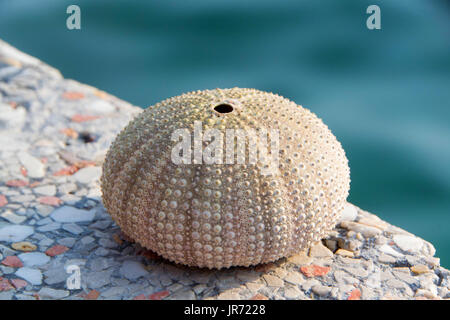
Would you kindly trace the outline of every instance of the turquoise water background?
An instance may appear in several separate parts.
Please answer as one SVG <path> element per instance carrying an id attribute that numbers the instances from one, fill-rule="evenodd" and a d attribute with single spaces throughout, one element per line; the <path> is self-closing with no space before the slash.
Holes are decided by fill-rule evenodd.
<path id="1" fill-rule="evenodd" d="M 134 104 L 145 107 L 168 97 L 192 90 L 220 87 L 252 87 L 280 94 L 308 108 L 321 117 L 341 142 L 349 159 L 352 180 L 349 201 L 433 243 L 444 267 L 450 267 L 450 7 L 449 1 L 426 0 L 352 1 L 269 1 L 265 0 L 251 1 L 234 0 L 218 1 L 143 1 L 121 0 L 108 1 L 0 0 L 0 38 L 59 69 L 64 76 L 98 87 Z M 66 27 L 66 7 L 77 3 L 81 9 L 81 30 L 70 31 Z M 372 3 L 381 7 L 381 30 L 367 30 L 366 25 L 366 9 Z"/>

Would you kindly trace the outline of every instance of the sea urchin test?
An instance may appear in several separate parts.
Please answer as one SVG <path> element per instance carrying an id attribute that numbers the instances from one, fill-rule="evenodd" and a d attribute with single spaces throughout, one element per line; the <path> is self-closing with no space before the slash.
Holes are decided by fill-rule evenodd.
<path id="1" fill-rule="evenodd" d="M 168 99 L 146 109 L 129 123 L 116 138 L 106 155 L 101 182 L 104 206 L 125 234 L 143 246 L 174 262 L 186 265 L 219 269 L 234 266 L 248 266 L 277 260 L 303 250 L 324 237 L 333 229 L 346 202 L 350 183 L 348 162 L 341 145 L 325 124 L 312 112 L 279 95 L 251 89 L 234 88 L 197 91 Z"/>

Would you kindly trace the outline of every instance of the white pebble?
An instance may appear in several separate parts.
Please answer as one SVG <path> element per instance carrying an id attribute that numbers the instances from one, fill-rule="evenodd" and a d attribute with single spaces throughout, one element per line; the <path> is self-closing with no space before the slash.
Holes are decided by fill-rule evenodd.
<path id="1" fill-rule="evenodd" d="M 41 285 L 42 283 L 42 274 L 40 270 L 34 269 L 27 267 L 22 267 L 16 271 L 15 275 L 21 278 L 22 278 L 33 285 Z"/>
<path id="2" fill-rule="evenodd" d="M 23 152 L 19 152 L 18 156 L 21 163 L 25 168 L 27 171 L 27 176 L 31 178 L 42 178 L 45 174 L 45 168 L 43 163 L 38 159 L 32 156 L 26 152 L 22 151 Z"/>
<path id="3" fill-rule="evenodd" d="M 413 252 L 420 252 L 421 248 L 422 248 L 423 244 L 422 240 L 416 237 L 407 235 L 394 235 L 393 240 L 398 247 L 404 251 Z"/>
<path id="4" fill-rule="evenodd" d="M 88 167 L 81 169 L 75 173 L 72 177 L 74 180 L 80 183 L 84 184 L 88 184 L 95 181 L 99 180 L 102 171 L 101 167 L 97 167 L 92 166 L 94 167 Z"/>
<path id="5" fill-rule="evenodd" d="M 32 227 L 19 225 L 10 225 L 0 229 L 0 241 L 11 242 L 17 242 L 22 241 L 32 234 L 33 234 L 34 231 Z"/>
<path id="6" fill-rule="evenodd" d="M 344 208 L 341 212 L 340 222 L 341 221 L 353 221 L 356 219 L 357 215 L 357 210 L 354 206 L 350 204 L 346 204 Z"/>
<path id="7" fill-rule="evenodd" d="M 93 220 L 95 215 L 94 209 L 89 211 L 67 206 L 63 206 L 58 208 L 51 213 L 51 218 L 59 222 L 69 223 L 84 222 L 89 222 Z"/>
<path id="8" fill-rule="evenodd" d="M 50 259 L 46 254 L 39 252 L 29 252 L 27 253 L 23 253 L 18 255 L 18 257 L 23 263 L 25 267 L 27 267 L 38 266 L 43 265 L 50 261 Z"/>

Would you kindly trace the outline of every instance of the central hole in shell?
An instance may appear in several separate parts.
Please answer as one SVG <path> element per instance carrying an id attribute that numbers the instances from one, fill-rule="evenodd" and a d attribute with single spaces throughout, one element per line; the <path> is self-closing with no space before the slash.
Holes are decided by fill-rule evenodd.
<path id="1" fill-rule="evenodd" d="M 214 107 L 214 110 L 219 113 L 228 113 L 232 112 L 234 108 L 231 105 L 227 104 L 221 104 Z"/>

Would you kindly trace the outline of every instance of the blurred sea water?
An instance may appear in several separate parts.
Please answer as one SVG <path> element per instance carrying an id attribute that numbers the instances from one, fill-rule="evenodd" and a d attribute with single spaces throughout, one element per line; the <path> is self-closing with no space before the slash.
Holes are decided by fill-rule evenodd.
<path id="1" fill-rule="evenodd" d="M 169 97 L 193 90 L 221 87 L 250 87 L 278 93 L 308 108 L 321 117 L 341 142 L 349 159 L 352 180 L 349 200 L 364 209 L 433 243 L 444 267 L 450 266 L 450 3 L 444 0 L 338 1 L 265 1 L 180 1 L 160 0 L 146 1 L 128 0 L 52 1 L 0 0 L 0 38 L 59 69 L 64 76 L 98 87 L 134 104 L 145 107 Z M 381 9 L 381 30 L 367 30 L 366 25 L 366 7 L 377 3 Z M 66 29 L 66 7 L 75 3 L 81 7 L 81 30 Z"/>

